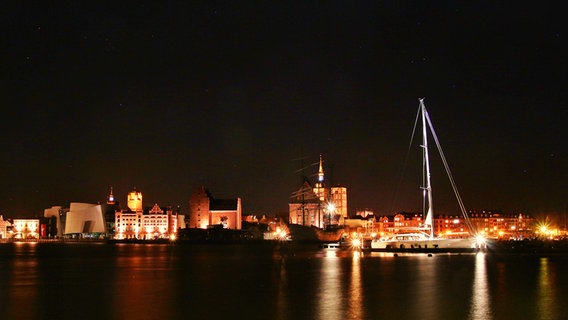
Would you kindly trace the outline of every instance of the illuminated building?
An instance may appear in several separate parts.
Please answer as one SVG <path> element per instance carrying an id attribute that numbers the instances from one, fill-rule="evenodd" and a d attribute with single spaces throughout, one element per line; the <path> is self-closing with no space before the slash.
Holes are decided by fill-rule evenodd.
<path id="1" fill-rule="evenodd" d="M 129 210 L 124 210 L 115 212 L 115 239 L 139 239 L 139 237 L 142 225 L 142 211 L 136 212 Z"/>
<path id="2" fill-rule="evenodd" d="M 64 233 L 65 235 L 78 234 L 84 235 L 89 234 L 89 235 L 96 234 L 106 234 L 106 228 L 103 213 L 100 205 L 97 205 L 85 203 L 75 203 L 70 203 L 70 208 L 66 218 Z"/>
<path id="3" fill-rule="evenodd" d="M 137 191 L 135 187 L 128 195 L 127 200 L 127 206 L 130 210 L 135 212 L 142 211 L 143 211 L 142 200 L 142 193 L 138 191 Z M 111 191 L 111 195 L 114 201 L 114 196 L 112 196 L 112 188 Z"/>
<path id="4" fill-rule="evenodd" d="M 511 239 L 520 239 L 533 237 L 539 231 L 535 229 L 535 220 L 526 215 L 520 214 L 504 214 L 496 212 L 486 211 L 479 212 L 473 211 L 469 211 L 469 218 L 476 232 L 483 235 L 488 238 Z M 422 213 L 398 213 L 391 217 L 384 216 L 379 218 L 375 223 L 373 228 L 379 235 L 388 235 L 394 233 L 404 232 L 405 229 L 414 229 L 423 225 Z M 434 228 L 436 236 L 447 238 L 464 238 L 469 236 L 470 232 L 464 219 L 457 215 L 439 215 L 434 218 Z"/>
<path id="5" fill-rule="evenodd" d="M 519 214 L 504 214 L 499 212 L 487 211 L 469 211 L 470 220 L 477 232 L 482 234 L 486 237 L 491 238 L 514 239 L 520 239 L 534 236 L 533 224 L 535 220 L 527 215 Z M 469 233 L 464 221 L 457 216 L 447 215 L 441 215 L 435 221 L 435 229 L 437 234 L 447 236 L 457 237 Z"/>
<path id="6" fill-rule="evenodd" d="M 231 199 L 217 199 L 213 198 L 208 190 L 202 186 L 197 189 L 190 197 L 189 204 L 190 213 L 189 228 L 196 228 L 205 229 L 211 226 L 220 225 L 228 229 L 242 229 L 242 211 L 241 198 Z"/>
<path id="7" fill-rule="evenodd" d="M 39 219 L 13 219 L 13 238 L 20 239 L 39 239 L 39 229 L 40 223 Z"/>
<path id="8" fill-rule="evenodd" d="M 305 180 L 300 189 L 293 193 L 289 201 L 289 223 L 307 226 L 314 226 L 322 228 L 324 227 L 323 218 L 323 202 L 319 200 L 319 198 L 310 184 L 309 181 Z"/>
<path id="9" fill-rule="evenodd" d="M 335 207 L 335 214 L 339 216 L 340 218 L 344 219 L 348 218 L 347 199 L 347 188 L 342 186 L 335 186 L 331 188 L 331 203 L 333 203 Z"/>
<path id="10" fill-rule="evenodd" d="M 0 239 L 3 239 L 8 238 L 8 228 L 12 226 L 12 225 L 9 221 L 5 220 L 4 219 L 2 215 L 0 215 Z"/>
<path id="11" fill-rule="evenodd" d="M 147 215 L 143 215 L 142 225 L 143 229 L 143 238 L 145 239 L 160 238 L 169 237 L 169 235 L 174 234 L 177 229 L 177 219 L 172 218 L 173 213 L 171 209 L 164 209 L 155 204 L 149 211 Z"/>
<path id="12" fill-rule="evenodd" d="M 174 213 L 171 207 L 161 207 L 157 204 L 150 208 L 143 209 L 142 197 L 142 193 L 135 189 L 129 193 L 127 198 L 128 210 L 119 210 L 115 212 L 115 239 L 139 239 L 143 240 L 158 239 L 165 239 L 175 237 L 178 227 L 178 218 L 177 213 Z"/>
<path id="13" fill-rule="evenodd" d="M 370 209 L 363 209 L 361 210 L 357 210 L 356 215 L 356 216 L 360 216 L 364 218 L 366 218 L 368 216 L 374 216 L 374 211 Z"/>
<path id="14" fill-rule="evenodd" d="M 327 187 L 325 184 L 325 176 L 323 166 L 323 158 L 320 154 L 317 178 L 313 188 L 308 178 L 305 178 L 301 187 L 293 193 L 289 201 L 289 223 L 307 226 L 314 226 L 320 228 L 324 228 L 329 225 L 343 224 L 344 219 L 348 218 L 347 199 L 347 188 L 342 186 Z"/>
<path id="15" fill-rule="evenodd" d="M 319 165 L 317 181 L 313 190 L 319 200 L 319 201 L 324 202 L 329 196 L 328 190 L 324 187 L 324 178 L 323 163 L 323 159 L 321 155 L 320 156 L 319 161 Z"/>

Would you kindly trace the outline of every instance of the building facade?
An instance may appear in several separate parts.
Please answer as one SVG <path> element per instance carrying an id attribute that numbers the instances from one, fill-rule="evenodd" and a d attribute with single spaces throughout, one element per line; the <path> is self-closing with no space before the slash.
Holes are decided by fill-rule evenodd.
<path id="1" fill-rule="evenodd" d="M 539 228 L 535 219 L 527 215 L 519 214 L 505 214 L 496 212 L 484 211 L 479 212 L 471 211 L 467 214 L 475 232 L 488 238 L 497 239 L 513 239 L 517 240 L 534 237 L 539 233 Z M 383 216 L 376 218 L 369 216 L 363 219 L 374 222 L 371 227 L 367 224 L 365 228 L 361 228 L 362 224 L 356 227 L 354 223 L 349 222 L 356 228 L 355 232 L 380 236 L 387 236 L 394 233 L 415 232 L 413 230 L 424 227 L 424 221 L 421 213 L 397 213 L 392 216 Z M 470 231 L 467 226 L 465 219 L 457 215 L 440 215 L 434 217 L 434 232 L 436 236 L 447 238 L 462 238 L 470 236 Z"/>
<path id="2" fill-rule="evenodd" d="M 4 219 L 2 215 L 0 215 L 0 239 L 4 239 L 8 238 L 8 230 L 11 229 L 12 229 L 12 223 Z"/>
<path id="3" fill-rule="evenodd" d="M 16 239 L 40 239 L 40 219 L 14 219 L 12 224 L 13 226 L 13 233 L 12 237 Z"/>
<path id="4" fill-rule="evenodd" d="M 293 193 L 289 201 L 289 223 L 307 226 L 314 226 L 320 228 L 324 228 L 331 225 L 343 225 L 344 221 L 348 218 L 347 195 L 347 188 L 342 186 L 336 186 L 328 187 L 325 182 L 325 176 L 323 166 L 323 158 L 320 154 L 318 172 L 316 182 L 312 185 L 309 180 L 305 177 L 301 187 Z"/>
<path id="5" fill-rule="evenodd" d="M 77 234 L 86 235 L 91 235 L 95 234 L 104 236 L 106 233 L 106 225 L 104 221 L 104 216 L 100 205 L 84 203 L 71 203 L 69 211 L 67 214 L 64 230 L 65 235 Z"/>
<path id="6" fill-rule="evenodd" d="M 242 229 L 242 207 L 241 198 L 231 199 L 217 199 L 213 198 L 208 190 L 203 186 L 197 189 L 190 197 L 189 204 L 190 213 L 189 224 L 189 228 L 196 228 L 205 229 L 212 226 L 221 226 L 227 229 Z"/>
<path id="7" fill-rule="evenodd" d="M 315 226 L 320 228 L 324 228 L 324 203 L 314 191 L 314 189 L 306 179 L 301 187 L 297 191 L 293 193 L 289 201 L 289 223 L 307 226 Z"/>
<path id="8" fill-rule="evenodd" d="M 156 203 L 150 208 L 143 209 L 142 193 L 135 189 L 127 195 L 128 209 L 115 211 L 114 234 L 114 239 L 138 239 L 142 240 L 165 239 L 171 239 L 176 237 L 177 231 L 179 226 L 177 213 L 173 211 L 171 207 L 161 207 Z"/>

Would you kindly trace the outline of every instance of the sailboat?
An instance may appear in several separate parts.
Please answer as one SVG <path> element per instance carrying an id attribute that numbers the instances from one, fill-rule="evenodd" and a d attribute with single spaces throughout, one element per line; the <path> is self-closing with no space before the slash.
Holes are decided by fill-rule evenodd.
<path id="1" fill-rule="evenodd" d="M 421 119 L 422 129 L 422 146 L 421 144 L 423 159 L 423 209 L 426 214 L 423 225 L 412 230 L 407 229 L 405 233 L 397 233 L 386 238 L 376 239 L 371 239 L 371 249 L 420 249 L 450 250 L 476 249 L 483 245 L 483 239 L 475 236 L 475 231 L 466 211 L 450 171 L 436 134 L 425 106 L 423 97 L 419 101 L 419 108 L 415 124 Z M 470 237 L 463 239 L 455 239 L 434 237 L 434 216 L 430 170 L 430 163 L 428 145 L 428 129 L 430 129 L 445 168 L 449 178 L 465 221 L 470 233 Z"/>

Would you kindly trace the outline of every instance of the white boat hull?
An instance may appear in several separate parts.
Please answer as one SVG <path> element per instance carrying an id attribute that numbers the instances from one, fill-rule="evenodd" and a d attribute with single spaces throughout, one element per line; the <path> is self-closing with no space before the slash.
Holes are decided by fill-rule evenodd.
<path id="1" fill-rule="evenodd" d="M 426 249 L 430 248 L 449 249 L 463 249 L 476 248 L 476 240 L 468 238 L 466 239 L 456 239 L 438 238 L 416 239 L 408 238 L 406 239 L 402 237 L 398 238 L 394 237 L 393 238 L 384 240 L 374 239 L 371 242 L 371 249 Z"/>

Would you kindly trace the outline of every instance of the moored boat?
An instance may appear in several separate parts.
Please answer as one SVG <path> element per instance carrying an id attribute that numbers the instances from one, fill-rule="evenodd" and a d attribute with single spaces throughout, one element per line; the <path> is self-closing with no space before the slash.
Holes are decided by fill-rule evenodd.
<path id="1" fill-rule="evenodd" d="M 433 249 L 454 249 L 458 248 L 469 249 L 474 249 L 478 248 L 478 244 L 476 240 L 471 238 L 459 239 L 440 238 L 430 237 L 423 233 L 409 233 L 405 234 L 396 234 L 386 238 L 378 239 L 372 239 L 370 245 L 372 249 Z"/>
<path id="2" fill-rule="evenodd" d="M 476 236 L 474 228 L 470 221 L 448 166 L 424 103 L 424 99 L 419 99 L 419 108 L 416 120 L 417 124 L 420 116 L 422 127 L 422 144 L 421 144 L 423 159 L 423 184 L 422 188 L 423 194 L 423 209 L 426 214 L 424 224 L 414 230 L 407 230 L 403 233 L 396 233 L 384 238 L 376 239 L 372 239 L 370 245 L 370 250 L 438 250 L 469 250 L 483 248 L 485 245 L 482 237 Z M 433 219 L 434 215 L 429 156 L 428 149 L 428 127 L 433 136 L 454 192 L 470 234 L 468 238 L 443 238 L 435 237 Z"/>

